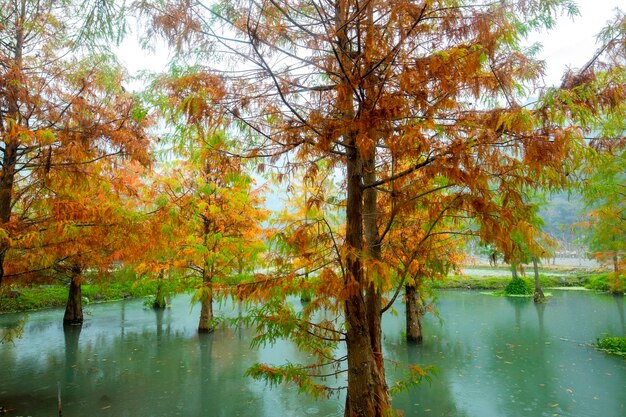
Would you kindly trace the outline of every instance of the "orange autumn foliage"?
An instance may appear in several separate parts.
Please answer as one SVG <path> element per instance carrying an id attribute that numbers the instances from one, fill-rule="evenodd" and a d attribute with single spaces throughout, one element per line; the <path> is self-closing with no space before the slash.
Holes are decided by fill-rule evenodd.
<path id="1" fill-rule="evenodd" d="M 222 90 L 210 98 L 213 108 L 240 138 L 240 157 L 265 157 L 263 168 L 275 167 L 283 178 L 323 161 L 327 169 L 339 171 L 345 191 L 345 228 L 336 240 L 339 254 L 333 261 L 333 272 L 319 273 L 335 294 L 330 301 L 343 315 L 320 335 L 313 315 L 295 313 L 282 305 L 285 297 L 296 292 L 297 271 L 286 272 L 280 263 L 272 275 L 267 274 L 249 294 L 266 303 L 256 311 L 260 336 L 270 341 L 287 336 L 316 354 L 318 368 L 307 368 L 309 379 L 284 366 L 283 377 L 315 395 L 334 392 L 313 383 L 323 365 L 336 366 L 337 372 L 347 371 L 346 416 L 388 416 L 391 406 L 382 357 L 380 319 L 384 290 L 390 287 L 380 265 L 389 259 L 384 251 L 397 245 L 403 231 L 416 233 L 417 265 L 427 263 L 430 257 L 446 256 L 433 237 L 431 247 L 417 245 L 423 232 L 441 216 L 462 230 L 474 225 L 470 232 L 509 254 L 516 250 L 509 236 L 511 229 L 521 230 L 528 211 L 526 193 L 533 188 L 560 188 L 567 185 L 569 173 L 575 172 L 587 147 L 586 136 L 609 113 L 618 114 L 625 95 L 622 66 L 610 64 L 615 71 L 607 83 L 588 83 L 586 92 L 566 84 L 558 90 L 544 91 L 535 105 L 523 105 L 540 85 L 543 65 L 524 50 L 521 40 L 527 32 L 549 24 L 568 2 L 516 1 L 507 2 L 405 1 L 366 1 L 340 0 L 331 4 L 312 0 L 225 1 L 208 10 L 175 0 L 162 6 L 141 4 L 153 16 L 153 33 L 160 33 L 191 61 L 198 46 L 197 71 L 208 74 L 221 73 Z M 313 238 L 304 229 L 293 234 L 294 246 L 306 249 L 297 255 L 305 261 Z M 329 345 L 336 342 L 345 343 L 346 358 L 328 357 Z M 226 69 L 205 59 L 209 54 L 237 61 Z M 277 369 L 262 368 L 268 376 L 275 379 Z M 282 319 L 264 323 L 262 316 L 274 318 L 279 313 Z M 601 100 L 592 100 L 590 90 L 603 95 Z M 623 31 L 616 35 L 617 43 L 624 41 Z"/>

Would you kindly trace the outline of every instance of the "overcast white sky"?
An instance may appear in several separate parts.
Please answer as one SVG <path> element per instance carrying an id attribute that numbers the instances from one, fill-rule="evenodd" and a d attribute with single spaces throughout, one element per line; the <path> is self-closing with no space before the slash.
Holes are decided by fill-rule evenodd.
<path id="1" fill-rule="evenodd" d="M 581 15 L 571 19 L 563 15 L 557 22 L 557 26 L 548 33 L 540 34 L 532 38 L 543 45 L 541 56 L 547 63 L 546 83 L 550 85 L 560 83 L 561 76 L 567 67 L 580 68 L 589 61 L 598 48 L 596 41 L 596 36 L 615 15 L 615 9 L 619 6 L 622 12 L 626 12 L 626 2 L 622 0 L 576 0 Z"/>
<path id="2" fill-rule="evenodd" d="M 552 31 L 534 36 L 529 40 L 540 42 L 543 46 L 543 50 L 540 55 L 547 63 L 546 85 L 559 84 L 561 77 L 567 67 L 580 68 L 592 57 L 597 48 L 595 37 L 606 24 L 610 20 L 615 16 L 615 9 L 621 5 L 622 11 L 626 11 L 626 5 L 623 0 L 576 0 L 581 14 L 572 20 L 564 15 L 557 21 L 557 25 Z M 137 34 L 131 33 L 128 40 L 119 48 L 119 57 L 131 74 L 141 70 L 161 71 L 168 59 L 166 47 L 159 48 L 156 54 L 143 51 L 132 38 Z"/>

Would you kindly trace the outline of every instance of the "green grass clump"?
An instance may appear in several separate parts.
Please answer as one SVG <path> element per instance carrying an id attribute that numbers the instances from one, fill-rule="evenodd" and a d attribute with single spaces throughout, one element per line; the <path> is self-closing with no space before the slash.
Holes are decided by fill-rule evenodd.
<path id="1" fill-rule="evenodd" d="M 512 280 L 508 283 L 504 289 L 504 293 L 507 295 L 533 295 L 533 286 L 529 282 L 522 278 L 517 278 Z"/>
<path id="2" fill-rule="evenodd" d="M 598 349 L 603 350 L 611 354 L 614 354 L 622 356 L 626 356 L 626 337 L 614 337 L 606 336 L 608 337 L 597 338 L 597 344 Z"/>

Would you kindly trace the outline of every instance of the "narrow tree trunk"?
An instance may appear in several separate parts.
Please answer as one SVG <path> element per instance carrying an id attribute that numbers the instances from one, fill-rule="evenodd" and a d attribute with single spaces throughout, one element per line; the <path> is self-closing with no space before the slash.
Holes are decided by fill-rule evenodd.
<path id="1" fill-rule="evenodd" d="M 161 272 L 158 279 L 157 283 L 157 287 L 154 301 L 152 305 L 153 309 L 164 309 L 168 306 L 165 297 L 165 292 L 163 286 L 163 272 Z"/>
<path id="2" fill-rule="evenodd" d="M 13 137 L 5 132 L 8 123 L 7 119 L 11 119 L 13 123 L 21 123 L 19 105 L 20 85 L 19 74 L 22 74 L 24 39 L 25 34 L 24 27 L 24 21 L 26 17 L 26 2 L 22 0 L 19 11 L 15 19 L 15 40 L 14 58 L 12 63 L 14 67 L 9 73 L 15 76 L 8 80 L 5 97 L 7 104 L 5 118 L 0 120 L 0 128 L 4 141 L 3 146 L 2 166 L 0 170 L 0 228 L 5 229 L 10 220 L 13 204 L 13 191 L 15 178 L 19 145 L 18 137 Z M 4 265 L 8 244 L 8 239 L 3 239 L 0 243 L 0 285 L 2 285 L 4 274 Z"/>
<path id="3" fill-rule="evenodd" d="M 205 262 L 202 274 L 202 282 L 201 311 L 198 328 L 198 332 L 203 333 L 209 333 L 214 331 L 213 322 L 213 307 L 212 305 L 213 297 L 212 278 L 213 280 L 212 267 L 205 259 Z M 209 247 L 209 237 L 211 233 L 213 224 L 212 220 L 203 214 L 203 235 L 204 243 L 207 248 Z M 207 182 L 209 181 L 211 171 L 208 159 L 205 163 L 204 172 Z"/>
<path id="4" fill-rule="evenodd" d="M 75 265 L 71 270 L 72 275 L 70 284 L 68 297 L 63 322 L 65 324 L 77 325 L 83 323 L 82 295 L 81 286 L 82 282 L 81 269 Z"/>
<path id="5" fill-rule="evenodd" d="M 305 223 L 308 228 L 308 195 L 306 185 L 306 179 L 303 183 L 304 189 L 304 194 L 305 216 Z M 303 303 L 307 303 L 311 301 L 311 294 L 309 290 L 302 290 L 300 294 L 300 301 Z M 304 281 L 308 284 L 309 275 L 308 272 L 308 266 L 305 267 Z"/>
<path id="6" fill-rule="evenodd" d="M 538 267 L 538 261 L 536 256 L 533 256 L 532 260 L 533 264 L 534 274 L 534 294 L 533 298 L 535 303 L 540 303 L 545 302 L 545 296 L 541 288 Z"/>
<path id="7" fill-rule="evenodd" d="M 512 279 L 514 280 L 519 279 L 519 277 L 517 271 L 517 264 L 515 263 L 511 263 L 511 267 Z"/>
<path id="8" fill-rule="evenodd" d="M 199 323 L 198 328 L 198 332 L 205 333 L 209 333 L 214 331 L 213 320 L 213 308 L 212 304 L 213 298 L 212 287 L 212 283 L 210 279 L 205 277 L 203 280 L 203 294 L 201 298 L 201 311 Z"/>
<path id="9" fill-rule="evenodd" d="M 423 309 L 421 303 L 421 298 L 417 289 L 416 285 L 410 284 L 405 285 L 406 301 L 406 335 L 408 343 L 414 343 L 421 344 L 423 339 L 421 320 L 423 313 Z"/>
<path id="10" fill-rule="evenodd" d="M 307 303 L 311 301 L 311 291 L 307 289 L 300 291 L 300 301 L 303 303 Z M 308 282 L 308 272 L 305 272 L 305 279 L 304 277 L 305 282 Z"/>

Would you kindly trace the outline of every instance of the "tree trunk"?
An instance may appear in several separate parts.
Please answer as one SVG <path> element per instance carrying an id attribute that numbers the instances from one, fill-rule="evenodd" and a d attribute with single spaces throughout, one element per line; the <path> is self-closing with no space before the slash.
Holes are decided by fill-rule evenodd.
<path id="1" fill-rule="evenodd" d="M 311 291 L 307 289 L 300 291 L 300 301 L 303 303 L 307 303 L 311 301 Z M 304 277 L 305 282 L 308 282 L 308 272 L 305 272 L 305 279 Z"/>
<path id="2" fill-rule="evenodd" d="M 384 362 L 382 352 L 382 342 L 381 323 L 382 315 L 381 311 L 382 307 L 382 298 L 374 277 L 368 277 L 369 282 L 366 295 L 366 312 L 368 317 L 370 340 L 379 374 L 381 377 L 381 382 L 384 386 L 385 392 L 387 389 L 385 378 Z M 378 228 L 378 210 L 377 191 L 374 187 L 366 189 L 363 193 L 363 223 L 365 239 L 368 257 L 372 260 L 378 262 L 382 260 L 380 238 Z M 376 180 L 376 168 L 374 154 L 364 160 L 363 171 L 363 182 L 366 184 L 373 184 Z M 371 131 L 369 134 L 372 139 L 376 133 Z"/>
<path id="3" fill-rule="evenodd" d="M 16 155 L 18 148 L 17 142 L 12 142 L 5 145 L 2 161 L 2 168 L 0 171 L 0 228 L 6 229 L 11 217 L 13 198 L 13 189 L 17 159 Z M 3 239 L 0 243 L 0 285 L 2 285 L 4 274 L 4 266 L 6 254 L 9 247 L 7 243 L 8 239 Z"/>
<path id="4" fill-rule="evenodd" d="M 5 99 L 7 103 L 7 107 L 4 120 L 0 118 L 0 127 L 4 137 L 2 163 L 0 171 L 0 228 L 5 229 L 10 220 L 13 204 L 13 192 L 16 170 L 19 145 L 18 137 L 11 137 L 14 135 L 5 135 L 5 130 L 7 123 L 6 119 L 11 119 L 15 123 L 21 123 L 21 119 L 19 107 L 20 83 L 19 77 L 22 72 L 24 40 L 25 33 L 23 24 L 26 17 L 26 2 L 22 0 L 15 24 L 15 52 L 12 71 L 8 71 L 16 78 L 11 77 L 7 82 Z M 4 264 L 8 245 L 7 240 L 0 241 L 0 285 L 2 285 L 4 274 Z"/>
<path id="5" fill-rule="evenodd" d="M 74 265 L 71 270 L 72 275 L 70 284 L 68 297 L 63 322 L 65 324 L 78 325 L 83 323 L 83 318 L 82 299 L 81 286 L 82 282 L 81 269 Z"/>
<path id="6" fill-rule="evenodd" d="M 515 263 L 511 263 L 510 268 L 511 266 L 512 279 L 515 280 L 519 278 L 518 276 L 517 269 L 517 264 Z"/>
<path id="7" fill-rule="evenodd" d="M 165 309 L 167 306 L 167 302 L 165 296 L 165 292 L 163 288 L 163 273 L 161 272 L 158 279 L 156 292 L 155 299 L 152 305 L 153 309 Z"/>
<path id="8" fill-rule="evenodd" d="M 406 301 L 406 332 L 407 342 L 421 344 L 423 339 L 421 320 L 423 313 L 423 308 L 421 304 L 421 298 L 417 289 L 416 285 L 412 284 L 405 285 Z"/>
<path id="9" fill-rule="evenodd" d="M 534 274 L 534 294 L 533 298 L 535 303 L 540 303 L 545 302 L 545 296 L 541 288 L 538 267 L 538 261 L 536 256 L 533 256 L 532 260 L 533 264 Z"/>
<path id="10" fill-rule="evenodd" d="M 204 277 L 203 282 L 203 293 L 201 299 L 201 311 L 198 329 L 198 332 L 205 333 L 209 333 L 214 331 L 213 320 L 213 310 L 212 303 L 213 299 L 212 288 L 212 283 L 209 278 Z"/>
<path id="11" fill-rule="evenodd" d="M 346 272 L 344 285 L 348 295 L 345 301 L 345 314 L 347 325 L 346 339 L 348 370 L 348 385 L 345 412 L 345 417 L 381 417 L 390 411 L 390 402 L 384 377 L 379 370 L 370 335 L 370 324 L 364 294 L 366 287 L 362 265 L 363 219 L 362 160 L 354 147 L 349 151 L 347 169 L 346 243 L 348 253 L 346 260 Z"/>

